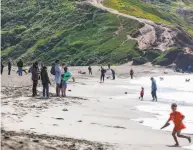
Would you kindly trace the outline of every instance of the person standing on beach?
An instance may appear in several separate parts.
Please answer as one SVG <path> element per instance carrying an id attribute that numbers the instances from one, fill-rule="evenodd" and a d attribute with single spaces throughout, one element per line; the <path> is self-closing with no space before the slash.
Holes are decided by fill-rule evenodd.
<path id="1" fill-rule="evenodd" d="M 51 86 L 51 83 L 49 79 L 47 71 L 47 68 L 48 67 L 44 66 L 41 71 L 41 79 L 43 87 L 43 97 L 45 98 L 49 98 L 49 83 Z"/>
<path id="2" fill-rule="evenodd" d="M 142 86 L 139 99 L 143 100 L 144 92 L 144 88 Z"/>
<path id="3" fill-rule="evenodd" d="M 19 76 L 22 76 L 23 66 L 23 61 L 20 59 L 18 63 L 17 62 L 18 72 Z"/>
<path id="4" fill-rule="evenodd" d="M 10 75 L 11 71 L 11 69 L 12 65 L 10 59 L 8 62 L 8 75 Z"/>
<path id="5" fill-rule="evenodd" d="M 152 86 L 151 84 L 152 91 L 151 92 L 153 100 L 151 101 L 157 101 L 157 92 L 156 94 L 157 90 L 157 85 L 155 80 L 152 76 L 151 78 Z"/>
<path id="6" fill-rule="evenodd" d="M 62 76 L 62 91 L 61 89 L 62 93 L 62 97 L 66 97 L 67 81 L 72 77 L 70 76 L 72 76 L 70 72 L 68 72 L 68 68 L 66 66 L 64 69 L 64 74 Z"/>
<path id="7" fill-rule="evenodd" d="M 32 88 L 32 95 L 33 97 L 37 96 L 37 88 L 39 77 L 39 71 L 38 66 L 38 62 L 35 62 L 32 67 L 31 67 L 29 71 L 31 72 L 32 76 L 33 85 Z"/>
<path id="8" fill-rule="evenodd" d="M 115 80 L 115 71 L 112 69 L 111 68 L 112 74 L 112 80 Z"/>
<path id="9" fill-rule="evenodd" d="M 92 70 L 91 66 L 88 67 L 89 75 L 92 75 Z"/>
<path id="10" fill-rule="evenodd" d="M 131 80 L 132 79 L 133 79 L 134 72 L 132 68 L 130 71 Z"/>
<path id="11" fill-rule="evenodd" d="M 104 80 L 106 71 L 101 65 L 101 73 L 100 82 L 102 83 L 103 82 L 104 84 Z"/>
<path id="12" fill-rule="evenodd" d="M 1 60 L 1 74 L 3 74 L 4 65 L 3 64 Z"/>
<path id="13" fill-rule="evenodd" d="M 55 63 L 55 75 L 56 89 L 56 96 L 59 97 L 60 97 L 60 90 L 61 76 L 61 70 L 59 66 L 59 60 L 56 60 Z"/>
<path id="14" fill-rule="evenodd" d="M 174 122 L 174 128 L 172 134 L 173 137 L 175 141 L 175 145 L 174 146 L 178 147 L 179 145 L 179 143 L 177 139 L 178 136 L 180 138 L 184 138 L 188 140 L 190 144 L 191 142 L 191 137 L 187 136 L 181 134 L 181 130 L 185 129 L 186 128 L 184 124 L 183 125 L 183 121 L 185 117 L 181 112 L 177 111 L 177 104 L 174 103 L 171 105 L 172 113 L 170 113 L 170 117 L 169 118 L 165 124 L 161 129 L 162 129 L 170 125 L 169 122 L 172 121 Z M 176 133 L 177 135 L 177 137 L 176 138 Z"/>

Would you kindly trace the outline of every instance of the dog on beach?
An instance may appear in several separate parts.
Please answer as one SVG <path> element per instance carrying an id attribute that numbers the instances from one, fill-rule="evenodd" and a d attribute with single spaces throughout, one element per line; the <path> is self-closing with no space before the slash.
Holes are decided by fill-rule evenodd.
<path id="1" fill-rule="evenodd" d="M 186 79 L 185 82 L 190 82 L 190 79 Z"/>
<path id="2" fill-rule="evenodd" d="M 164 80 L 164 78 L 162 77 L 160 77 L 160 81 Z"/>

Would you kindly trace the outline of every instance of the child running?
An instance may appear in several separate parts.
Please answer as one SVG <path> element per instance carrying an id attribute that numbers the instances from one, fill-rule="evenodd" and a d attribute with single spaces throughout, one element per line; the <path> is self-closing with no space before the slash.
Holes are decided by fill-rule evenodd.
<path id="1" fill-rule="evenodd" d="M 172 121 L 174 122 L 174 128 L 172 134 L 173 137 L 176 143 L 174 146 L 178 147 L 179 145 L 179 143 L 177 139 L 178 136 L 180 138 L 184 138 L 188 140 L 190 144 L 191 142 L 191 137 L 185 136 L 181 134 L 181 130 L 185 128 L 185 126 L 182 121 L 184 121 L 182 120 L 186 117 L 184 115 L 177 111 L 177 104 L 174 103 L 171 105 L 172 113 L 170 113 L 170 116 L 168 120 L 165 125 L 160 129 L 162 129 L 168 126 L 169 126 L 169 122 Z M 177 135 L 177 137 L 176 138 L 176 133 Z"/>
<path id="2" fill-rule="evenodd" d="M 62 97 L 66 97 L 67 81 L 70 79 L 71 75 L 72 76 L 70 72 L 68 72 L 68 68 L 66 66 L 64 69 L 64 74 L 62 76 Z"/>
<path id="3" fill-rule="evenodd" d="M 143 100 L 144 92 L 144 88 L 142 86 L 139 99 Z"/>

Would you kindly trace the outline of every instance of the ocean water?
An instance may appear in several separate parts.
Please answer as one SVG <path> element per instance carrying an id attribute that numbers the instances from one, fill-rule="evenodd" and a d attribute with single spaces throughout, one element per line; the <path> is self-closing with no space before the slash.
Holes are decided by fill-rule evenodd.
<path id="1" fill-rule="evenodd" d="M 192 75 L 186 74 L 188 75 L 182 75 L 162 76 L 165 80 L 160 81 L 160 77 L 156 77 L 155 79 L 157 84 L 158 89 L 157 93 L 158 99 L 158 103 L 154 102 L 148 101 L 137 107 L 139 110 L 152 113 L 155 115 L 155 118 L 140 118 L 134 120 L 137 121 L 144 125 L 151 127 L 153 129 L 159 130 L 164 124 L 167 120 L 171 111 L 170 105 L 174 102 L 178 104 L 178 111 L 185 115 L 184 125 L 185 124 L 187 129 L 183 130 L 183 134 L 184 133 L 193 135 L 193 75 Z M 144 100 L 151 99 L 150 94 L 151 84 L 151 82 L 149 78 L 145 77 L 131 81 L 132 84 L 145 87 L 145 97 Z M 173 127 L 173 123 L 168 127 L 163 130 L 167 131 L 172 131 Z M 183 147 L 189 149 L 193 149 L 193 145 L 189 145 L 191 146 Z M 185 82 L 186 79 L 190 79 L 190 82 Z"/>

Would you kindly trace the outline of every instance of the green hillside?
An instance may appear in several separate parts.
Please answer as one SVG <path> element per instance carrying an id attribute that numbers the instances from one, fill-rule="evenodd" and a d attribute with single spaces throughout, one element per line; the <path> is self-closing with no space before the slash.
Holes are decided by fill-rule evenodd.
<path id="1" fill-rule="evenodd" d="M 25 61 L 30 62 L 41 59 L 43 62 L 48 63 L 52 62 L 56 59 L 59 59 L 72 65 L 84 65 L 109 62 L 116 63 L 122 63 L 127 61 L 127 55 L 138 56 L 139 54 L 137 50 L 137 42 L 134 40 L 127 40 L 125 35 L 133 33 L 144 25 L 136 21 L 119 17 L 88 5 L 77 5 L 74 0 L 30 0 L 26 1 L 20 0 L 6 0 L 8 1 L 2 1 L 2 56 L 3 60 L 7 60 L 9 57 L 15 60 L 22 56 Z M 115 33 L 121 24 L 124 27 L 117 36 Z"/>
<path id="2" fill-rule="evenodd" d="M 118 10 L 123 13 L 127 14 L 141 18 L 149 19 L 158 23 L 163 23 L 175 26 L 178 26 L 182 28 L 192 36 L 193 36 L 193 0 L 151 0 L 151 4 L 148 0 L 104 0 L 104 5 L 111 8 Z"/>

